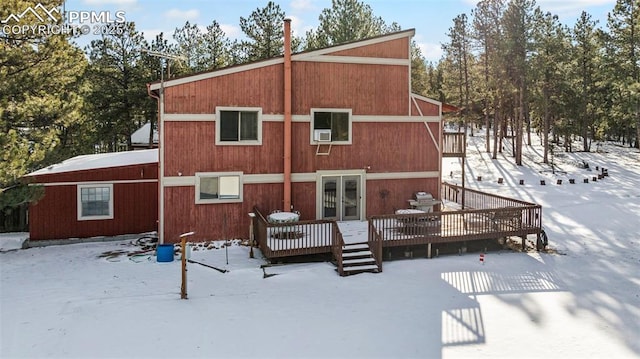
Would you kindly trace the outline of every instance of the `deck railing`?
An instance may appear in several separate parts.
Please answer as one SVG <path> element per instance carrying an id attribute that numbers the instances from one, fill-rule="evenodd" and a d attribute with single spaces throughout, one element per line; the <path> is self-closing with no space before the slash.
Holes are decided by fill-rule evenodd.
<path id="1" fill-rule="evenodd" d="M 370 220 L 382 238 L 383 247 L 419 245 L 431 243 L 440 243 L 499 238 L 509 236 L 523 236 L 540 233 L 541 211 L 540 205 L 531 207 L 503 208 L 458 211 L 436 212 L 425 214 L 412 214 L 372 216 Z"/>
<path id="2" fill-rule="evenodd" d="M 378 271 L 382 273 L 383 251 L 383 247 L 382 242 L 383 238 L 370 218 L 368 221 L 368 242 L 369 248 L 375 260 L 378 267 Z"/>
<path id="3" fill-rule="evenodd" d="M 464 139 L 464 133 L 445 132 L 443 135 L 443 139 L 442 143 L 443 147 L 442 151 L 443 157 L 462 157 L 464 154 L 464 148 L 465 144 Z"/>
<path id="4" fill-rule="evenodd" d="M 536 204 L 515 199 L 487 193 L 467 188 L 464 188 L 458 185 L 443 182 L 441 194 L 442 196 L 442 200 L 447 200 L 462 205 L 463 198 L 464 196 L 464 209 L 489 209 L 511 207 L 536 206 Z"/>
<path id="5" fill-rule="evenodd" d="M 333 238 L 333 244 L 331 247 L 332 251 L 336 264 L 337 270 L 340 276 L 344 276 L 345 274 L 343 268 L 343 264 L 342 249 L 345 244 L 342 235 L 336 222 L 332 220 Z"/>
<path id="6" fill-rule="evenodd" d="M 432 243 L 439 243 L 498 238 L 509 236 L 518 236 L 525 237 L 529 234 L 540 235 L 542 224 L 542 209 L 540 205 L 463 188 L 459 186 L 445 183 L 442 188 L 442 199 L 461 204 L 464 190 L 465 204 L 464 210 L 459 210 L 429 213 L 380 215 L 371 217 L 370 221 L 375 229 L 380 233 L 385 247 L 408 245 L 418 245 Z M 525 246 L 525 240 L 521 245 Z"/>
<path id="7" fill-rule="evenodd" d="M 254 235 L 260 249 L 267 258 L 277 258 L 281 257 L 327 253 L 333 253 L 336 246 L 341 246 L 342 237 L 335 221 L 327 220 L 320 220 L 300 221 L 288 223 L 270 223 L 260 210 L 254 206 Z"/>
<path id="8" fill-rule="evenodd" d="M 382 271 L 383 247 L 405 246 L 478 240 L 515 236 L 526 238 L 530 233 L 538 236 L 537 247 L 542 250 L 540 236 L 542 229 L 542 209 L 540 205 L 460 187 L 452 184 L 444 183 L 442 187 L 442 199 L 461 204 L 464 190 L 465 205 L 463 210 L 458 210 L 427 213 L 378 215 L 370 217 L 368 223 L 368 243 L 380 271 Z M 342 276 L 342 249 L 344 241 L 336 222 L 331 220 L 302 221 L 290 223 L 270 223 L 258 208 L 254 208 L 254 237 L 264 256 L 270 259 L 291 256 L 331 253 L 337 262 L 338 271 Z M 526 240 L 521 242 L 524 249 Z"/>
<path id="9" fill-rule="evenodd" d="M 383 247 L 406 245 L 419 245 L 431 242 L 439 242 L 441 234 L 441 224 L 442 212 L 433 212 L 435 213 L 413 214 L 395 214 L 372 216 L 369 220 L 370 226 L 369 230 L 371 239 L 371 232 L 376 233 Z"/>

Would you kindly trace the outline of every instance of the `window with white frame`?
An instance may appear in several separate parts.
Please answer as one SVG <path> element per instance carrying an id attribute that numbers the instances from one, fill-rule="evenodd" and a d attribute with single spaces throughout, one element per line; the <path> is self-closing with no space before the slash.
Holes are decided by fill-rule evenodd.
<path id="1" fill-rule="evenodd" d="M 196 203 L 200 204 L 213 203 L 221 203 L 242 202 L 242 172 L 229 172 L 227 173 L 196 173 Z"/>
<path id="2" fill-rule="evenodd" d="M 259 145 L 262 141 L 262 130 L 261 121 L 262 114 L 260 108 L 244 108 L 222 107 L 216 107 L 216 145 Z"/>
<path id="3" fill-rule="evenodd" d="M 77 197 L 78 201 L 77 206 L 77 216 L 78 220 L 96 220 L 113 219 L 113 184 L 97 184 L 93 185 L 77 185 Z"/>
<path id="4" fill-rule="evenodd" d="M 339 109 L 312 109 L 312 136 L 312 140 L 318 140 L 314 134 L 319 131 L 331 131 L 331 142 L 336 143 L 351 143 L 351 110 Z"/>

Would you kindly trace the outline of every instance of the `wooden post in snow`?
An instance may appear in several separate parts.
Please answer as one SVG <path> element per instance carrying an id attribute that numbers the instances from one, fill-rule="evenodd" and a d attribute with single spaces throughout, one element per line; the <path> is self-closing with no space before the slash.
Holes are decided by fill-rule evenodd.
<path id="1" fill-rule="evenodd" d="M 186 248 L 186 238 L 194 234 L 196 232 L 187 232 L 189 233 L 184 233 L 180 235 L 181 241 L 181 272 L 182 276 L 181 289 L 181 299 L 187 299 L 187 277 L 186 273 L 187 269 Z"/>
<path id="2" fill-rule="evenodd" d="M 255 213 L 251 212 L 250 214 L 249 212 L 250 222 L 250 228 L 249 239 L 250 251 L 249 256 L 250 258 L 254 258 L 253 245 L 254 247 L 254 225 Z"/>

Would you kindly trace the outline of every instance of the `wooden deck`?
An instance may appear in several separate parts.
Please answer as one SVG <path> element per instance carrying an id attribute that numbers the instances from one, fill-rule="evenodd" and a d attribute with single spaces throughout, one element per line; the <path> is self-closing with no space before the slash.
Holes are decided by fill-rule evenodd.
<path id="1" fill-rule="evenodd" d="M 396 214 L 373 216 L 368 219 L 368 236 L 367 243 L 381 272 L 384 248 L 406 246 L 427 245 L 429 250 L 434 243 L 450 243 L 501 238 L 511 236 L 526 237 L 533 234 L 537 236 L 537 249 L 541 250 L 542 209 L 540 205 L 468 189 L 463 190 L 460 186 L 444 183 L 441 188 L 442 200 L 464 209 L 445 210 L 431 213 L 398 215 Z M 258 208 L 254 208 L 254 237 L 264 256 L 271 260 L 285 257 L 321 254 L 332 254 L 338 266 L 338 270 L 342 275 L 342 249 L 346 245 L 336 222 L 331 220 L 302 221 L 289 224 L 270 224 Z"/>

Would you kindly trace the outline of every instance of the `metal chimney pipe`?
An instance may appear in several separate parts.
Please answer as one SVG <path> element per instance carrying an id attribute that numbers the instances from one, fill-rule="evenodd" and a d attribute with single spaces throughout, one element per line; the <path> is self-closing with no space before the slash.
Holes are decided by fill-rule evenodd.
<path id="1" fill-rule="evenodd" d="M 291 153 L 292 141 L 291 137 L 292 127 L 292 111 L 291 98 L 292 94 L 291 75 L 291 31 L 290 27 L 291 19 L 284 19 L 284 137 L 284 192 L 283 207 L 284 211 L 292 211 L 291 200 Z"/>

